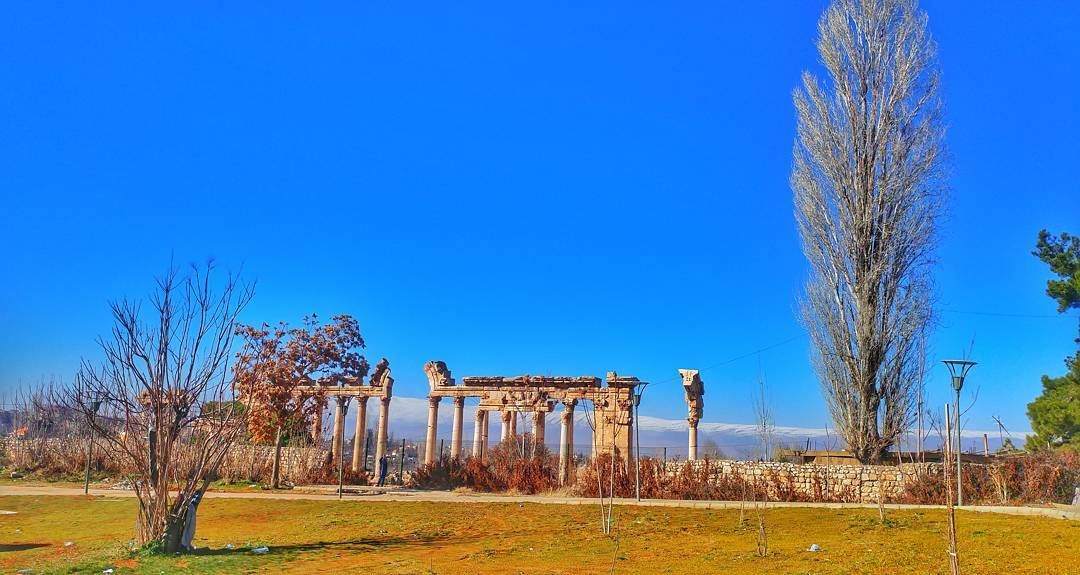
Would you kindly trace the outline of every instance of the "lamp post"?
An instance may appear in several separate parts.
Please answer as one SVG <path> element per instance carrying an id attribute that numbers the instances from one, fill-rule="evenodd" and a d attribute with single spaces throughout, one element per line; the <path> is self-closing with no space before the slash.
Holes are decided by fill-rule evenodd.
<path id="1" fill-rule="evenodd" d="M 335 416 L 335 430 L 336 436 L 334 439 L 338 446 L 337 460 L 338 468 L 338 492 L 339 500 L 341 500 L 343 495 L 343 463 L 344 441 L 344 417 L 347 407 L 349 398 L 339 394 L 336 398 L 338 404 Z M 339 381 L 339 388 L 343 385 Z"/>
<path id="2" fill-rule="evenodd" d="M 644 390 L 648 383 L 644 383 L 641 387 L 640 391 L 635 387 L 632 393 L 632 403 L 634 422 L 634 429 L 635 475 L 635 492 L 637 501 L 641 501 L 640 490 L 640 440 L 639 417 L 639 408 L 642 395 Z"/>
<path id="3" fill-rule="evenodd" d="M 948 368 L 951 376 L 951 382 L 956 394 L 955 406 L 956 424 L 956 433 L 955 451 L 957 471 L 957 505 L 962 507 L 961 458 L 960 460 L 961 440 L 960 409 L 960 395 L 966 377 L 971 368 L 975 366 L 976 362 L 965 360 L 943 360 Z"/>
<path id="4" fill-rule="evenodd" d="M 91 415 L 90 430 L 91 431 L 85 472 L 84 491 L 84 495 L 88 495 L 88 490 L 90 479 L 91 464 L 95 435 L 95 418 L 102 402 L 99 396 L 95 396 L 91 403 L 93 411 Z"/>

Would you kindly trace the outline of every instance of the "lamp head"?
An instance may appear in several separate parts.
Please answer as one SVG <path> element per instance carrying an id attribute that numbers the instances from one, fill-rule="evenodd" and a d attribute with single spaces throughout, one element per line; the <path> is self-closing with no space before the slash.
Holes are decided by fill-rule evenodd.
<path id="1" fill-rule="evenodd" d="M 953 389 L 959 393 L 963 386 L 966 376 L 972 367 L 976 365 L 976 362 L 965 360 L 943 360 L 948 368 L 951 376 Z"/>

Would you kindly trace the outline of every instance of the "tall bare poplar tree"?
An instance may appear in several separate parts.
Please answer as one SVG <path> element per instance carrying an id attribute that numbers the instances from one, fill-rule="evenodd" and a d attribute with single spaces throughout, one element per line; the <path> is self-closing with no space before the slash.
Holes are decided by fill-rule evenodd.
<path id="1" fill-rule="evenodd" d="M 803 250 L 812 268 L 802 305 L 803 320 L 811 336 L 814 360 L 835 424 L 859 461 L 875 463 L 909 426 L 920 364 L 919 347 L 926 337 L 932 317 L 931 254 L 944 191 L 940 165 L 944 151 L 935 46 L 927 30 L 927 17 L 912 0 L 835 0 L 820 19 L 817 46 L 828 77 L 823 83 L 807 71 L 794 95 L 798 121 L 791 183 Z"/>

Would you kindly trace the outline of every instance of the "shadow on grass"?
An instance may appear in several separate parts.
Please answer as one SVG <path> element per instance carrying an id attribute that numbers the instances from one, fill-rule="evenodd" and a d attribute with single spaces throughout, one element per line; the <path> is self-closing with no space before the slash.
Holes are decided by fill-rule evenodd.
<path id="1" fill-rule="evenodd" d="M 28 543 L 24 544 L 0 544 L 0 553 L 21 551 L 50 546 L 46 543 Z"/>
<path id="2" fill-rule="evenodd" d="M 269 551 L 262 553 L 252 553 L 255 548 L 249 546 L 230 548 L 198 548 L 186 556 L 224 556 L 244 554 L 257 556 L 264 555 L 281 555 L 326 550 L 351 551 L 363 552 L 393 547 L 417 547 L 450 540 L 449 536 L 423 536 L 415 537 L 400 536 L 384 538 L 364 538 L 340 541 L 322 541 L 307 543 L 298 543 L 278 545 L 267 545 Z M 461 541 L 461 537 L 455 537 L 453 541 Z"/>

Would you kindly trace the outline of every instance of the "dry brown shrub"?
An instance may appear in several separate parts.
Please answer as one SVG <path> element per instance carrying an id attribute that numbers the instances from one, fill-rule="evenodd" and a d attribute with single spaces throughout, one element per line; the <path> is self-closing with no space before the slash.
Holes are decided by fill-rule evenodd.
<path id="1" fill-rule="evenodd" d="M 1080 454 L 1067 450 L 1057 450 L 1002 457 L 990 464 L 965 464 L 962 471 L 964 500 L 965 504 L 996 505 L 1015 505 L 1057 503 L 1069 503 L 1080 480 Z M 940 473 L 925 473 L 908 482 L 903 493 L 896 500 L 903 503 L 926 504 L 945 504 L 944 480 Z"/>
<path id="2" fill-rule="evenodd" d="M 455 459 L 443 456 L 435 463 L 422 466 L 411 475 L 410 486 L 425 489 L 449 489 L 466 488 L 482 492 L 498 492 L 513 491 L 526 494 L 532 494 L 550 491 L 557 487 L 557 459 L 540 446 L 534 454 L 521 455 L 517 442 L 506 442 L 489 450 L 485 462 L 477 458 Z"/>

